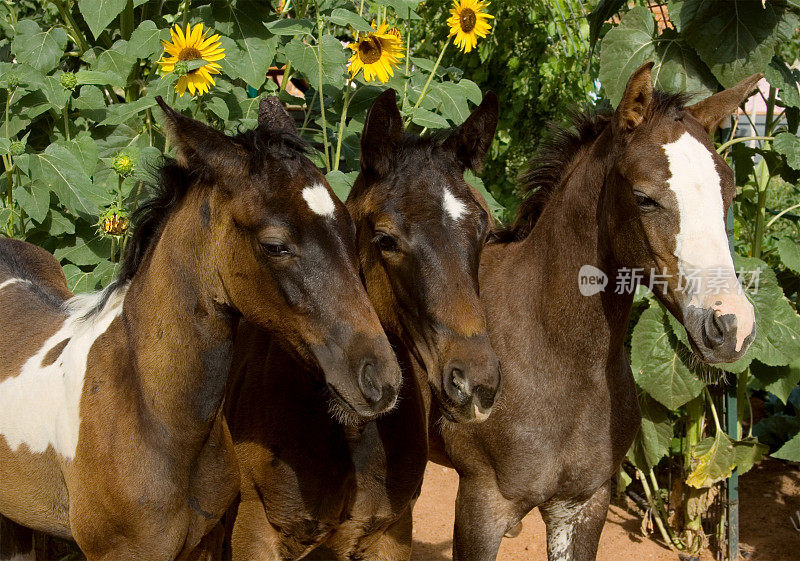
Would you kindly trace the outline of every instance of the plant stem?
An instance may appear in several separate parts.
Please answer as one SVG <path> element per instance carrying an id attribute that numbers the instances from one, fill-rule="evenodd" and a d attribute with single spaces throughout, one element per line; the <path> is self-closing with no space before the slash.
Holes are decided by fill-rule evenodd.
<path id="1" fill-rule="evenodd" d="M 708 403 L 711 410 L 715 426 L 717 432 L 723 432 L 719 419 L 716 408 L 714 404 L 713 399 L 707 386 L 703 388 Z"/>
<path id="2" fill-rule="evenodd" d="M 84 35 L 80 30 L 69 9 L 66 8 L 62 0 L 50 0 L 57 8 L 65 24 L 70 31 L 82 54 L 91 48 Z"/>
<path id="3" fill-rule="evenodd" d="M 440 64 L 444 54 L 450 42 L 448 37 L 445 43 L 425 84 L 417 101 L 411 109 L 411 114 L 417 108 L 418 108 L 425 97 L 432 81 Z M 406 121 L 405 125 L 408 126 L 411 120 L 410 116 Z M 407 52 L 405 56 L 409 56 Z"/>
<path id="4" fill-rule="evenodd" d="M 737 417 L 737 432 L 736 439 L 741 440 L 743 436 L 743 421 L 745 414 L 745 407 L 749 408 L 750 404 L 747 395 L 747 385 L 749 373 L 749 367 L 737 376 L 737 402 L 738 406 Z M 751 431 L 752 429 L 752 409 L 749 410 L 749 425 Z"/>
<path id="5" fill-rule="evenodd" d="M 68 141 L 71 140 L 70 130 L 69 115 L 69 108 L 70 104 L 71 96 L 67 100 L 67 102 L 64 107 L 63 112 L 64 123 L 65 131 L 65 136 Z"/>
<path id="6" fill-rule="evenodd" d="M 184 0 L 183 6 L 182 9 L 182 23 L 184 31 L 184 33 L 188 23 L 188 15 L 190 0 Z"/>
<path id="7" fill-rule="evenodd" d="M 406 22 L 406 27 L 407 41 L 405 53 L 406 60 L 405 63 L 405 75 L 403 96 L 403 100 L 401 106 L 403 108 L 405 108 L 407 100 L 407 96 L 409 80 L 410 60 L 410 43 L 411 29 L 410 22 L 408 19 Z"/>
<path id="8" fill-rule="evenodd" d="M 742 142 L 757 140 L 768 141 L 774 140 L 774 137 L 770 136 L 748 136 L 746 137 L 737 137 L 730 140 L 722 144 L 717 150 L 718 153 L 721 154 L 728 148 L 733 145 Z"/>
<path id="9" fill-rule="evenodd" d="M 322 90 L 323 86 L 322 51 L 323 23 L 320 17 L 318 20 L 318 43 L 317 47 L 318 51 L 318 73 L 319 81 L 318 88 L 322 125 L 322 136 L 324 151 L 324 159 L 327 173 L 331 171 L 331 166 L 327 133 L 327 125 L 325 112 L 324 95 Z"/>
<path id="10" fill-rule="evenodd" d="M 348 79 L 345 88 L 345 90 L 342 113 L 340 117 L 340 122 L 334 160 L 333 163 L 333 169 L 338 171 L 339 167 L 341 154 L 341 148 L 343 140 L 348 109 L 350 101 L 350 94 L 352 82 Z"/>
<path id="11" fill-rule="evenodd" d="M 134 29 L 134 13 L 133 0 L 127 0 L 127 3 L 120 16 L 120 28 L 122 39 L 129 40 Z"/>
<path id="12" fill-rule="evenodd" d="M 636 470 L 640 481 L 642 485 L 653 517 L 664 542 L 673 550 L 678 550 L 677 546 L 667 530 L 662 519 L 658 513 L 658 510 L 654 501 L 653 495 L 647 482 L 647 478 L 643 472 L 637 468 Z"/>
<path id="13" fill-rule="evenodd" d="M 776 88 L 770 85 L 769 95 L 769 99 L 767 100 L 766 107 L 765 134 L 771 135 L 775 125 L 777 121 L 773 119 L 774 115 L 776 98 Z"/>
<path id="14" fill-rule="evenodd" d="M 14 216 L 13 209 L 14 205 L 13 190 L 13 172 L 14 166 L 12 163 L 11 156 L 5 154 L 2 159 L 5 167 L 8 185 L 7 186 L 7 207 L 11 210 L 11 214 L 9 215 L 8 232 L 9 237 L 13 237 L 14 223 Z"/>
<path id="15" fill-rule="evenodd" d="M 287 60 L 284 70 L 283 78 L 282 78 L 279 92 L 285 92 L 289 81 L 292 69 L 291 62 Z"/>
<path id="16" fill-rule="evenodd" d="M 768 186 L 771 178 L 766 161 L 762 159 L 757 165 L 755 171 L 755 176 L 757 187 L 757 203 L 756 226 L 751 253 L 754 258 L 761 258 L 763 237 L 765 226 L 765 210 Z"/>
<path id="17" fill-rule="evenodd" d="M 765 229 L 770 228 L 774 222 L 781 218 L 785 214 L 800 207 L 800 202 L 787 208 L 782 211 L 776 215 L 765 225 Z"/>

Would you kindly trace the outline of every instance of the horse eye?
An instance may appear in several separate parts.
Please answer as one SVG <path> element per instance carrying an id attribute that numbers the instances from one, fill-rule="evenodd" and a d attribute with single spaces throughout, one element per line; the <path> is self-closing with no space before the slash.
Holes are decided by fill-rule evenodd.
<path id="1" fill-rule="evenodd" d="M 292 255 L 290 249 L 284 244 L 277 242 L 268 242 L 266 243 L 262 243 L 262 246 L 266 254 L 271 257 L 280 257 Z"/>
<path id="2" fill-rule="evenodd" d="M 649 211 L 654 210 L 660 207 L 659 203 L 650 197 L 638 191 L 635 191 L 634 194 L 637 206 L 644 211 Z"/>
<path id="3" fill-rule="evenodd" d="M 386 252 L 393 252 L 398 250 L 398 245 L 396 240 L 392 237 L 387 234 L 383 233 L 378 233 L 372 241 L 377 244 L 381 251 Z"/>

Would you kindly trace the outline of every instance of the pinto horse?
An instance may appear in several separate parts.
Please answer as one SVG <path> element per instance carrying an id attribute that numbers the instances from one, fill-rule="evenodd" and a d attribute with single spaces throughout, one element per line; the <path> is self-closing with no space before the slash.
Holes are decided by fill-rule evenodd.
<path id="1" fill-rule="evenodd" d="M 226 413 L 241 467 L 242 490 L 231 538 L 233 560 L 297 560 L 321 544 L 341 560 L 402 561 L 410 558 L 412 507 L 421 485 L 428 454 L 427 438 L 430 386 L 449 418 L 466 422 L 483 420 L 488 415 L 499 387 L 498 359 L 490 348 L 477 290 L 479 256 L 490 225 L 490 214 L 480 203 L 482 199 L 462 178 L 466 167 L 478 171 L 491 144 L 498 119 L 497 97 L 491 92 L 462 126 L 444 135 L 422 138 L 404 133 L 393 89 L 378 97 L 369 111 L 362 137 L 362 170 L 346 203 L 356 223 L 361 267 L 367 290 L 403 366 L 404 382 L 397 408 L 371 422 L 354 422 L 349 416 L 330 417 L 326 392 L 289 354 L 254 327 L 237 334 L 232 389 L 226 402 Z"/>
<path id="2" fill-rule="evenodd" d="M 616 112 L 580 118 L 574 132 L 560 131 L 527 175 L 527 188 L 538 190 L 521 205 L 514 227 L 484 248 L 480 269 L 481 299 L 487 315 L 489 335 L 502 366 L 504 389 L 488 421 L 479 425 L 441 423 L 446 454 L 460 475 L 454 534 L 454 561 L 494 561 L 504 534 L 515 527 L 529 511 L 538 506 L 546 524 L 549 561 L 593 561 L 609 504 L 609 484 L 639 429 L 641 419 L 634 382 L 623 346 L 634 294 L 616 290 L 614 283 L 627 268 L 666 274 L 666 282 L 652 283 L 656 296 L 685 327 L 695 354 L 706 362 L 731 362 L 742 356 L 755 336 L 754 309 L 741 291 L 729 250 L 725 218 L 736 191 L 733 173 L 711 144 L 709 134 L 751 94 L 760 74 L 688 107 L 683 96 L 653 91 L 650 62 L 639 68 L 631 77 Z M 579 289 L 579 271 L 587 265 L 608 275 L 609 288 L 584 296 Z M 712 291 L 710 279 L 727 281 L 727 289 Z M 680 282 L 691 273 L 698 283 Z"/>
<path id="3" fill-rule="evenodd" d="M 398 364 L 358 276 L 353 221 L 305 152 L 292 121 L 274 97 L 262 101 L 260 127 L 232 138 L 172 110 L 158 98 L 178 149 L 178 159 L 164 164 L 159 194 L 143 206 L 118 279 L 106 291 L 73 297 L 58 262 L 46 251 L 18 240 L 0 240 L 0 428 L 0 516 L 4 520 L 2 560 L 32 559 L 31 529 L 74 540 L 89 560 L 194 559 L 238 491 L 239 475 L 233 446 L 221 409 L 230 363 L 233 333 L 240 317 L 282 336 L 298 355 L 319 366 L 331 387 L 359 414 L 374 415 L 393 407 L 401 380 Z"/>

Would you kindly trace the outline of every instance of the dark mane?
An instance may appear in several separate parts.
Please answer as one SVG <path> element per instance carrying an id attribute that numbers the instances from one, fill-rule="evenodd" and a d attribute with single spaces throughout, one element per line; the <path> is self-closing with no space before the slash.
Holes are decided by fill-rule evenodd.
<path id="1" fill-rule="evenodd" d="M 568 126 L 562 127 L 550 124 L 550 136 L 542 143 L 537 155 L 533 158 L 519 178 L 520 190 L 524 199 L 518 208 L 515 220 L 510 227 L 497 229 L 490 237 L 490 242 L 505 243 L 522 240 L 531 232 L 551 195 L 561 187 L 564 173 L 582 147 L 596 140 L 611 122 L 613 111 L 597 111 L 577 112 L 570 116 Z M 691 97 L 689 93 L 666 93 L 654 90 L 653 99 L 647 118 L 678 113 Z"/>
<path id="2" fill-rule="evenodd" d="M 203 166 L 191 169 L 180 166 L 174 159 L 165 158 L 159 170 L 158 184 L 153 187 L 155 192 L 154 196 L 142 204 L 134 213 L 132 219 L 134 226 L 133 234 L 128 242 L 116 284 L 121 284 L 131 279 L 136 273 L 149 249 L 158 238 L 167 218 L 181 202 L 193 184 L 205 182 L 209 183 L 213 181 L 213 172 Z M 293 159 L 306 155 L 308 149 L 307 144 L 295 133 L 271 129 L 262 124 L 255 129 L 238 133 L 232 140 L 243 147 L 249 155 L 249 172 L 255 174 L 262 170 L 268 158 Z"/>

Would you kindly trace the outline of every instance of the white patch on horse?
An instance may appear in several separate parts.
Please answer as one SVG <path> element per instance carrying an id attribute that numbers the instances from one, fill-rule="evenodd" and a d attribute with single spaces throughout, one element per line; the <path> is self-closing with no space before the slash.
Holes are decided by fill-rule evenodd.
<path id="1" fill-rule="evenodd" d="M 455 197 L 449 189 L 450 188 L 445 187 L 443 197 L 443 207 L 446 212 L 452 219 L 456 221 L 460 219 L 462 215 L 466 212 L 467 208 L 466 204 L 462 201 Z"/>
<path id="2" fill-rule="evenodd" d="M 51 445 L 58 454 L 70 460 L 75 457 L 80 427 L 80 403 L 87 366 L 89 352 L 95 342 L 108 328 L 114 319 L 121 313 L 127 289 L 127 285 L 112 291 L 101 309 L 94 311 L 105 296 L 105 291 L 91 294 L 76 296 L 65 303 L 66 317 L 60 329 L 45 341 L 37 351 L 26 361 L 18 375 L 7 378 L 0 383 L 0 433 L 4 438 L 14 452 L 24 443 L 32 453 L 43 453 Z M 43 367 L 43 362 L 49 350 L 69 339 L 58 359 Z"/>
<path id="3" fill-rule="evenodd" d="M 335 209 L 334 202 L 330 194 L 325 186 L 321 184 L 318 184 L 313 186 L 305 187 L 302 192 L 302 196 L 312 211 L 321 216 L 333 216 Z"/>
<path id="4" fill-rule="evenodd" d="M 578 517 L 585 503 L 567 502 L 556 502 L 548 506 L 547 527 L 548 561 L 569 561 L 572 557 L 572 546 L 575 536 Z"/>
<path id="5" fill-rule="evenodd" d="M 663 145 L 669 164 L 671 176 L 667 183 L 677 199 L 680 220 L 675 251 L 681 274 L 685 277 L 690 300 L 687 304 L 702 308 L 713 308 L 719 315 L 734 314 L 738 324 L 736 349 L 740 349 L 745 338 L 752 332 L 754 319 L 751 305 L 741 292 L 729 246 L 725 220 L 724 205 L 721 192 L 721 180 L 710 150 L 687 131 L 677 141 Z"/>
<path id="6" fill-rule="evenodd" d="M 0 283 L 0 290 L 1 290 L 9 286 L 20 283 L 29 283 L 30 281 L 20 278 L 12 278 Z"/>

